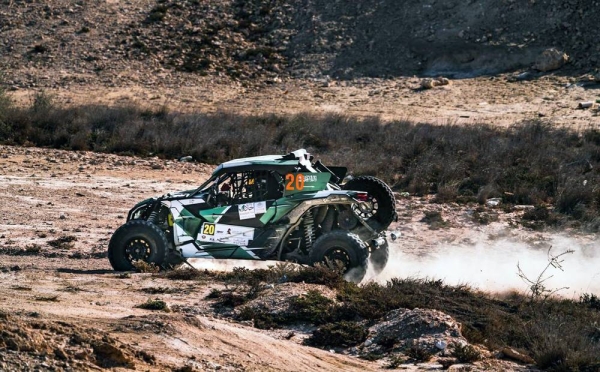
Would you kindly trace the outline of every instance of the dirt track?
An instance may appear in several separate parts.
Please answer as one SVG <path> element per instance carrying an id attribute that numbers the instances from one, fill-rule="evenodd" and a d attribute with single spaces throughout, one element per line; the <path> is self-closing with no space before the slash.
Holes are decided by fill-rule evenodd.
<path id="1" fill-rule="evenodd" d="M 155 194 L 189 188 L 193 179 L 195 185 L 207 176 L 208 167 L 196 164 L 144 160 L 107 155 L 2 147 L 0 151 L 0 176 L 3 220 L 0 226 L 0 267 L 2 271 L 0 285 L 0 309 L 24 322 L 31 321 L 52 324 L 63 322 L 70 329 L 80 329 L 83 335 L 107 335 L 136 350 L 145 350 L 156 357 L 157 365 L 145 365 L 143 369 L 158 370 L 190 364 L 202 370 L 215 369 L 218 364 L 227 370 L 266 371 L 286 371 L 291 369 L 300 371 L 323 370 L 370 370 L 378 367 L 371 363 L 282 340 L 248 327 L 213 318 L 213 313 L 204 299 L 213 285 L 199 285 L 153 278 L 150 274 L 134 274 L 129 278 L 121 278 L 112 271 L 105 256 L 106 246 L 111 234 L 125 219 L 127 211 L 135 201 Z M 173 287 L 173 294 L 159 295 L 171 305 L 193 307 L 198 313 L 207 316 L 199 318 L 179 313 L 160 313 L 133 308 L 154 296 L 142 292 L 145 287 Z M 21 363 L 22 370 L 29 370 L 24 361 L 38 366 L 45 361 L 28 359 L 28 353 L 12 354 L 4 368 L 11 370 Z M 94 368 L 94 364 L 85 358 L 66 361 L 76 370 Z M 48 241 L 73 236 L 76 240 L 51 247 Z M 68 349 L 68 345 L 57 343 L 56 347 Z M 143 360 L 132 358 L 135 363 L 144 365 Z"/>
<path id="2" fill-rule="evenodd" d="M 100 359 L 109 364 L 121 360 L 113 355 L 98 356 L 97 350 L 89 347 L 100 340 L 124 351 L 124 363 L 132 363 L 149 370 L 161 370 L 190 364 L 202 370 L 216 369 L 217 364 L 225 369 L 253 371 L 372 370 L 381 368 L 380 364 L 300 345 L 302 337 L 287 340 L 284 332 L 262 331 L 218 317 L 205 298 L 212 288 L 220 288 L 221 284 L 174 281 L 155 277 L 150 274 L 133 274 L 125 278 L 112 271 L 106 257 L 106 246 L 113 231 L 124 222 L 128 209 L 138 200 L 166 192 L 192 188 L 206 178 L 211 167 L 201 164 L 44 149 L 1 146 L 0 151 L 1 222 L 0 227 L 0 310 L 9 316 L 7 325 L 14 323 L 32 340 L 46 339 L 33 347 L 59 355 L 66 353 L 66 358 L 36 358 L 27 353 L 8 353 L 0 358 L 0 365 L 9 370 L 27 370 L 31 366 L 83 369 L 96 369 Z M 403 232 L 400 243 L 393 246 L 392 260 L 400 254 L 400 261 L 390 263 L 382 275 L 383 280 L 398 276 L 418 275 L 418 267 L 427 268 L 418 258 L 441 255 L 431 274 L 442 277 L 451 272 L 458 273 L 460 282 L 472 279 L 466 276 L 472 267 L 470 261 L 453 262 L 453 251 L 462 244 L 475 244 L 472 240 L 484 236 L 491 246 L 500 236 L 540 245 L 542 250 L 548 246 L 548 234 L 507 227 L 519 214 L 502 214 L 498 221 L 487 226 L 476 226 L 463 207 L 450 205 L 441 207 L 447 223 L 443 229 L 433 229 L 421 221 L 423 211 L 440 209 L 427 200 L 410 198 L 399 200 L 400 222 L 392 227 Z M 150 298 L 162 298 L 171 308 L 186 310 L 163 313 L 134 308 Z M 479 257 L 475 274 L 485 288 L 488 273 L 497 271 L 503 264 L 494 259 L 489 272 Z M 586 243 L 593 252 L 594 236 L 581 236 L 577 239 Z M 82 345 L 66 342 L 64 337 L 84 340 Z M 510 261 L 508 270 L 514 270 L 514 262 Z M 152 357 L 144 356 L 140 351 L 147 351 Z"/>

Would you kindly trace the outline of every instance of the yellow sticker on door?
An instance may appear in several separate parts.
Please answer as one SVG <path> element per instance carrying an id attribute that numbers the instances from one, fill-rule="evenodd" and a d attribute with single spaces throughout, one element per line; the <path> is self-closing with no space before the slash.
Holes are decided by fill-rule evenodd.
<path id="1" fill-rule="evenodd" d="M 202 227 L 202 231 L 201 234 L 204 235 L 214 235 L 215 233 L 215 224 L 209 223 L 204 223 Z"/>

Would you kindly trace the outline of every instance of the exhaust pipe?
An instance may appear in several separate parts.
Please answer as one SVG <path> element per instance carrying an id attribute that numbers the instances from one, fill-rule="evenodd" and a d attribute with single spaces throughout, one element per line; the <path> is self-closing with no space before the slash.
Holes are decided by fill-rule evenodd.
<path id="1" fill-rule="evenodd" d="M 380 237 L 381 238 L 373 239 L 371 242 L 373 246 L 373 247 L 378 248 L 384 245 L 385 243 L 385 239 Z"/>
<path id="2" fill-rule="evenodd" d="M 392 240 L 393 241 L 397 240 L 401 235 L 401 233 L 396 231 L 397 232 L 392 232 L 390 233 L 390 237 Z"/>

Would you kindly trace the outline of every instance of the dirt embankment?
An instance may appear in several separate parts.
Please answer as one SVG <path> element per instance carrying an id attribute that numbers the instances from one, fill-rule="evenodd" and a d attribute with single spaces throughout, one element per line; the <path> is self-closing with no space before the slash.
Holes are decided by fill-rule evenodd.
<path id="1" fill-rule="evenodd" d="M 41 2 L 11 1 L 0 10 L 0 41 L 3 85 L 21 102 L 32 100 L 34 92 L 44 89 L 68 104 L 102 103 L 152 106 L 165 105 L 173 110 L 213 112 L 221 109 L 242 113 L 342 112 L 362 116 L 376 115 L 388 119 L 408 119 L 439 124 L 485 122 L 505 125 L 532 118 L 568 125 L 598 124 L 597 110 L 577 110 L 579 102 L 598 99 L 593 76 L 597 72 L 599 55 L 595 23 L 599 7 L 586 2 L 533 1 L 522 4 L 512 1 L 449 2 L 411 1 L 400 4 L 390 1 L 345 2 L 280 0 L 267 3 L 260 1 L 155 1 L 149 0 L 76 2 L 61 0 Z M 543 73 L 530 69 L 545 48 L 555 47 L 569 55 L 569 62 L 560 70 Z M 420 77 L 440 74 L 457 78 L 480 76 L 453 81 L 448 86 L 422 91 Z"/>
<path id="2" fill-rule="evenodd" d="M 160 67 L 203 74 L 222 73 L 241 80 L 263 76 L 286 75 L 312 77 L 327 75 L 349 78 L 365 76 L 377 77 L 419 74 L 455 74 L 469 76 L 507 71 L 531 66 L 541 51 L 551 47 L 559 48 L 571 56 L 573 70 L 584 72 L 597 67 L 600 50 L 597 41 L 600 36 L 595 27 L 600 11 L 595 2 L 543 0 L 518 3 L 513 0 L 468 2 L 454 1 L 408 1 L 401 4 L 391 1 L 336 2 L 316 0 L 238 1 L 164 1 L 138 0 L 126 3 L 111 1 L 77 2 L 54 0 L 47 2 L 11 1 L 0 13 L 2 42 L 7 51 L 2 57 L 9 69 L 43 66 L 88 72 L 116 69 L 131 64 L 152 69 Z"/>

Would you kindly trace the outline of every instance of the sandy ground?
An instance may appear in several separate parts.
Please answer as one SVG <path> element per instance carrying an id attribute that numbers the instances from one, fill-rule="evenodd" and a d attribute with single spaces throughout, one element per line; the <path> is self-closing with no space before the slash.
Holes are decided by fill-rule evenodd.
<path id="1" fill-rule="evenodd" d="M 174 86 L 161 83 L 159 74 L 155 80 L 147 83 L 127 84 L 111 87 L 100 85 L 76 85 L 65 88 L 50 88 L 42 90 L 55 96 L 58 101 L 71 105 L 96 103 L 112 105 L 117 104 L 122 105 L 133 104 L 145 107 L 164 105 L 175 112 L 204 112 L 229 111 L 240 114 L 293 114 L 301 112 L 340 113 L 362 117 L 377 116 L 385 120 L 406 120 L 438 124 L 468 124 L 483 123 L 506 126 L 525 120 L 540 119 L 550 123 L 576 128 L 600 124 L 598 104 L 589 109 L 578 109 L 579 102 L 600 100 L 600 84 L 578 78 L 549 75 L 534 80 L 511 82 L 513 75 L 452 80 L 450 85 L 424 90 L 420 88 L 421 79 L 416 77 L 402 77 L 390 79 L 359 79 L 350 81 L 308 80 L 286 80 L 255 86 L 247 86 L 222 78 L 191 76 L 186 84 Z M 40 89 L 20 89 L 11 93 L 20 103 L 27 104 Z"/>
<path id="2" fill-rule="evenodd" d="M 176 293 L 162 296 L 171 306 L 179 304 L 197 307 L 200 313 L 211 314 L 208 303 L 201 301 L 210 290 L 211 284 L 196 286 L 153 278 L 150 274 L 135 274 L 130 278 L 120 278 L 112 271 L 106 258 L 92 258 L 106 251 L 107 242 L 114 230 L 125 221 L 126 213 L 136 200 L 164 192 L 190 188 L 206 177 L 208 168 L 198 164 L 151 161 L 107 155 L 1 147 L 0 180 L 2 192 L 2 222 L 0 226 L 0 245 L 4 248 L 41 248 L 39 254 L 26 256 L 1 255 L 0 308 L 12 314 L 38 313 L 41 318 L 67 322 L 72 325 L 91 325 L 137 348 L 147 350 L 157 357 L 158 365 L 146 367 L 155 371 L 190 364 L 202 370 L 218 365 L 234 370 L 260 371 L 369 370 L 378 368 L 371 363 L 276 339 L 251 328 L 216 319 L 209 315 L 190 326 L 182 314 L 157 315 L 158 320 L 169 324 L 169 332 L 156 332 L 155 320 L 144 318 L 154 312 L 133 308 L 152 296 L 140 291 L 144 287 L 177 286 Z M 76 237 L 73 245 L 57 249 L 48 245 L 48 241 L 66 236 Z M 151 170 L 159 164 L 166 166 L 161 170 Z M 42 300 L 57 294 L 55 301 Z"/>
<path id="3" fill-rule="evenodd" d="M 92 327 L 101 334 L 106 334 L 137 350 L 146 350 L 157 358 L 156 365 L 143 365 L 146 370 L 163 370 L 190 364 L 201 370 L 215 369 L 217 365 L 230 370 L 261 371 L 367 370 L 381 369 L 379 364 L 304 346 L 282 336 L 218 318 L 204 298 L 216 284 L 170 281 L 147 274 L 136 274 L 123 278 L 112 271 L 105 254 L 111 234 L 125 220 L 128 209 L 136 202 L 150 196 L 194 187 L 207 177 L 212 167 L 208 165 L 80 152 L 0 146 L 0 305 L 0 309 L 25 319 L 33 313 L 38 320 L 66 323 L 71 327 Z M 380 277 L 369 279 L 383 281 L 392 277 L 416 275 L 442 277 L 450 281 L 467 282 L 491 290 L 510 289 L 519 283 L 505 277 L 515 278 L 514 256 L 501 250 L 508 247 L 534 252 L 532 257 L 544 259 L 546 250 L 556 236 L 549 232 L 532 232 L 514 224 L 522 210 L 504 214 L 490 207 L 489 213 L 499 213 L 498 221 L 484 226 L 472 222 L 473 207 L 432 204 L 428 198 L 398 197 L 400 220 L 391 228 L 402 233 L 402 238 L 392 245 L 392 260 Z M 178 312 L 158 313 L 133 307 L 153 297 L 143 290 L 150 287 L 172 288 L 160 296 L 172 307 L 177 305 L 195 309 L 192 315 Z M 577 234 L 565 241 L 568 246 L 579 245 L 591 257 L 595 257 L 596 235 Z M 446 222 L 437 228 L 421 221 L 426 210 L 440 210 Z M 500 252 L 498 256 L 470 254 L 480 246 L 490 247 Z M 500 256 L 508 256 L 505 266 L 511 274 L 496 275 L 503 264 L 498 261 Z M 68 242 L 52 246 L 54 240 L 62 239 Z M 474 261 L 487 264 L 474 270 Z M 88 363 L 79 368 L 93 369 Z M 588 265 L 599 263 L 588 258 Z"/>

